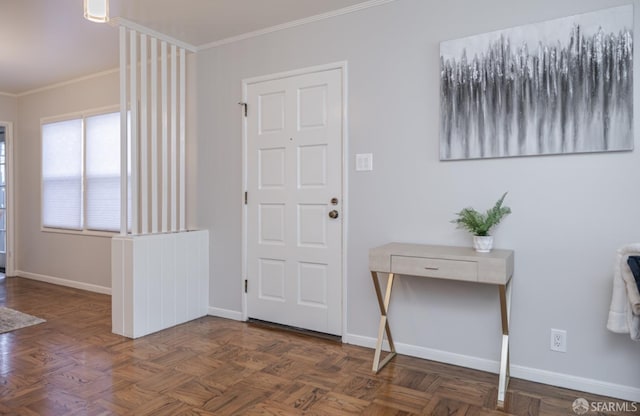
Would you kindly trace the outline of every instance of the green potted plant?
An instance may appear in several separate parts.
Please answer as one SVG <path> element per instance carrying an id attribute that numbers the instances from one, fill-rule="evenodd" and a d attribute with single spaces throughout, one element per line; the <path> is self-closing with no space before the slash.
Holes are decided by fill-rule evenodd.
<path id="1" fill-rule="evenodd" d="M 474 247 L 477 252 L 490 252 L 493 246 L 493 236 L 489 234 L 493 227 L 500 223 L 505 216 L 511 213 L 511 208 L 502 205 L 508 192 L 505 192 L 492 208 L 488 209 L 485 213 L 481 213 L 471 207 L 462 209 L 460 212 L 456 213 L 457 217 L 450 222 L 457 224 L 458 228 L 465 229 L 474 235 Z"/>

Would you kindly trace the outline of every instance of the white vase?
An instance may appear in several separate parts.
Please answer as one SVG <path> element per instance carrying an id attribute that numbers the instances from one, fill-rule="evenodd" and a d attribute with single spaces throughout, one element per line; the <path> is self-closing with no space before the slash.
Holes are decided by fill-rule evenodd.
<path id="1" fill-rule="evenodd" d="M 473 236 L 474 247 L 476 251 L 482 253 L 486 253 L 490 252 L 493 246 L 493 236 Z"/>

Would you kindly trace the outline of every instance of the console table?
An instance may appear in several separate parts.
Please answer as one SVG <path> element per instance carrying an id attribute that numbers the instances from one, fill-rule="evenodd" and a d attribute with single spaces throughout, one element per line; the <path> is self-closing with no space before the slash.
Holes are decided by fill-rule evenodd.
<path id="1" fill-rule="evenodd" d="M 381 314 L 377 341 L 373 363 L 373 371 L 377 374 L 396 354 L 387 315 L 395 275 L 408 275 L 496 285 L 498 289 L 502 324 L 502 341 L 497 404 L 498 408 L 503 408 L 509 377 L 509 322 L 511 287 L 511 279 L 514 267 L 514 251 L 493 249 L 490 253 L 477 253 L 473 248 L 399 243 L 390 243 L 382 246 L 370 249 L 369 256 L 369 265 Z M 380 362 L 383 340 L 386 333 L 390 350 L 384 359 Z M 383 296 L 378 278 L 379 272 L 387 275 L 386 291 Z"/>

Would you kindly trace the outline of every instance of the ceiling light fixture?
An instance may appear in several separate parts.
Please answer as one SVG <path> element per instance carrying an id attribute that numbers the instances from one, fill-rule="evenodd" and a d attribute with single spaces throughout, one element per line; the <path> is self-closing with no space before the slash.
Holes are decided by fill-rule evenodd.
<path id="1" fill-rule="evenodd" d="M 109 5 L 108 0 L 84 0 L 84 15 L 85 19 L 94 22 L 103 23 L 109 21 Z"/>

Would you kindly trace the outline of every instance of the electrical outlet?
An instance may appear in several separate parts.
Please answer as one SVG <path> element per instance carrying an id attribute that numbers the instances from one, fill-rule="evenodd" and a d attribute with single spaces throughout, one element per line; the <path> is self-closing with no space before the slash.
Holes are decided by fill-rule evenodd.
<path id="1" fill-rule="evenodd" d="M 567 332 L 564 330 L 555 329 L 551 329 L 550 345 L 550 349 L 553 351 L 561 352 L 565 353 L 567 350 Z"/>

